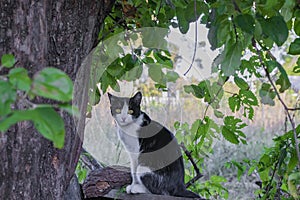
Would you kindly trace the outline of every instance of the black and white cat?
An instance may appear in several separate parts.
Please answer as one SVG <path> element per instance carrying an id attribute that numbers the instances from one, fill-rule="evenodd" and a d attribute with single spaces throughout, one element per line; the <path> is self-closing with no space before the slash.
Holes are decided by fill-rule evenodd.
<path id="1" fill-rule="evenodd" d="M 114 96 L 108 93 L 111 106 L 111 112 L 117 124 L 119 138 L 124 146 L 130 157 L 131 167 L 132 184 L 126 187 L 126 193 L 149 193 L 182 197 L 200 198 L 197 194 L 187 190 L 184 184 L 184 169 L 183 160 L 180 148 L 174 135 L 166 128 L 159 123 L 150 119 L 148 115 L 140 110 L 142 95 L 140 91 L 130 98 Z"/>

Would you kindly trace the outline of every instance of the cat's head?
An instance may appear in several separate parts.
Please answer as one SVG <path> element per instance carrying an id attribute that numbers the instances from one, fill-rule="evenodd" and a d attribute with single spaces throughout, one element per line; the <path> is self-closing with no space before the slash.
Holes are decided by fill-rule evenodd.
<path id="1" fill-rule="evenodd" d="M 110 105 L 111 113 L 114 118 L 118 124 L 120 126 L 124 126 L 128 125 L 132 123 L 140 116 L 141 112 L 140 107 L 142 96 L 141 92 L 137 92 L 134 96 L 130 98 L 124 97 L 118 97 L 108 93 L 108 96 L 110 101 Z"/>

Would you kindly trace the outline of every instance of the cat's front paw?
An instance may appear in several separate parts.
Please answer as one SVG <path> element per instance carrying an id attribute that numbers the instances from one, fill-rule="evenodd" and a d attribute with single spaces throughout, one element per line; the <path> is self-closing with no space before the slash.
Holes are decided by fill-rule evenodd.
<path id="1" fill-rule="evenodd" d="M 126 188 L 126 193 L 129 194 L 131 193 L 131 189 L 132 185 L 128 185 Z"/>
<path id="2" fill-rule="evenodd" d="M 130 184 L 132 185 L 128 185 L 126 188 L 126 192 L 129 194 L 135 194 L 144 193 L 148 193 L 148 192 L 144 186 L 140 184 Z"/>

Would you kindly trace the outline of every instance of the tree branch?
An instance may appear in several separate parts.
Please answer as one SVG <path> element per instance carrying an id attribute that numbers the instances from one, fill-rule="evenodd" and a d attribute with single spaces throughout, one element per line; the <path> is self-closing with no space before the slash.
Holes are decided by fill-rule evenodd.
<path id="1" fill-rule="evenodd" d="M 286 108 L 290 111 L 296 111 L 300 110 L 300 108 L 298 107 L 294 108 Z"/>
<path id="2" fill-rule="evenodd" d="M 193 158 L 190 151 L 189 152 L 182 141 L 180 145 L 180 146 L 183 150 L 185 154 L 186 155 L 193 166 L 194 169 L 196 173 L 196 176 L 189 181 L 185 184 L 186 188 L 190 187 L 192 185 L 199 179 L 203 176 L 200 172 L 199 168 L 197 167 L 196 163 Z"/>
<path id="3" fill-rule="evenodd" d="M 300 158 L 299 143 L 296 130 L 295 123 L 290 113 L 289 112 L 290 110 L 285 103 L 281 97 L 272 79 L 268 70 L 263 61 L 262 55 L 261 54 L 261 50 L 257 47 L 257 43 L 253 37 L 252 39 L 252 43 L 259 57 L 261 63 L 266 74 L 266 76 L 271 85 L 275 92 L 278 99 L 284 108 L 286 112 L 288 118 L 291 124 L 293 132 L 293 134 L 295 142 L 295 147 L 297 155 L 298 161 L 298 167 L 300 170 Z M 274 60 L 276 61 L 276 59 L 268 50 L 268 55 L 272 55 L 270 57 Z"/>
<path id="4" fill-rule="evenodd" d="M 195 21 L 196 19 L 195 24 L 195 37 L 194 50 L 192 59 L 192 63 L 190 65 L 188 69 L 184 74 L 185 77 L 187 74 L 191 69 L 194 63 L 197 50 L 198 39 L 197 34 L 198 36 L 198 31 L 197 16 L 197 12 L 196 8 L 197 4 L 196 0 L 194 0 L 194 7 Z"/>
<path id="5" fill-rule="evenodd" d="M 82 149 L 80 159 L 84 165 L 85 166 L 91 171 L 92 170 L 103 168 L 104 167 L 100 165 L 95 159 L 96 158 L 93 158 L 83 147 Z"/>
<path id="6" fill-rule="evenodd" d="M 272 173 L 271 178 L 269 181 L 268 185 L 266 187 L 266 194 L 268 198 L 269 196 L 269 191 L 271 190 L 272 186 L 272 182 L 275 176 L 275 172 L 276 172 L 279 161 L 279 158 L 275 165 L 275 167 Z"/>

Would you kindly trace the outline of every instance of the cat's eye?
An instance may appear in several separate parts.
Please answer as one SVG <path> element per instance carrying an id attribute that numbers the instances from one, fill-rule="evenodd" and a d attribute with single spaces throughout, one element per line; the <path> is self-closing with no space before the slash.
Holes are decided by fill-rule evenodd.
<path id="1" fill-rule="evenodd" d="M 121 109 L 116 109 L 115 112 L 117 113 L 121 113 Z"/>
<path id="2" fill-rule="evenodd" d="M 132 110 L 128 110 L 128 114 L 133 114 L 134 111 Z"/>

